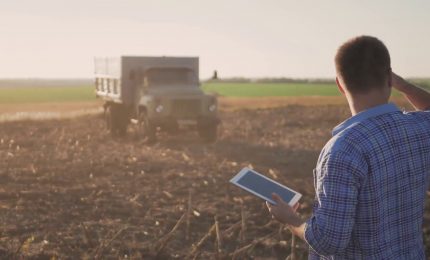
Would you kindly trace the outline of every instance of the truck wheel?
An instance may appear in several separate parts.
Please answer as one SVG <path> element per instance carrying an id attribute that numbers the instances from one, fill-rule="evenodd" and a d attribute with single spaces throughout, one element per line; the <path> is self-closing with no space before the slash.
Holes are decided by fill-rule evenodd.
<path id="1" fill-rule="evenodd" d="M 216 124 L 207 124 L 209 125 L 200 126 L 198 129 L 199 136 L 206 142 L 212 143 L 216 141 L 217 139 L 218 125 Z"/>
<path id="2" fill-rule="evenodd" d="M 154 124 L 148 119 L 146 112 L 142 111 L 139 115 L 139 134 L 142 139 L 146 139 L 146 141 L 151 142 L 156 142 L 156 128 Z"/>
<path id="3" fill-rule="evenodd" d="M 126 133 L 126 131 L 128 123 L 128 116 L 127 112 L 125 108 L 119 105 L 116 105 L 112 104 L 105 107 L 105 120 L 107 129 L 110 131 L 111 135 L 116 136 L 124 136 Z"/>
<path id="4" fill-rule="evenodd" d="M 125 136 L 127 131 L 127 122 L 124 122 L 123 118 L 121 118 L 118 123 L 117 130 L 118 135 L 121 136 Z"/>

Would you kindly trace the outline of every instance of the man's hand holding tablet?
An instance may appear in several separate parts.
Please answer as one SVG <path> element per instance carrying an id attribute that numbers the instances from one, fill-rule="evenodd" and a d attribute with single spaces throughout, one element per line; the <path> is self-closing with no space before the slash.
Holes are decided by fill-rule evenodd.
<path id="1" fill-rule="evenodd" d="M 303 229 L 303 220 L 295 213 L 299 205 L 298 200 L 303 196 L 299 193 L 251 169 L 247 168 L 243 168 L 239 173 L 230 180 L 230 182 L 255 195 L 265 200 L 268 208 L 273 217 L 282 223 L 289 225 L 290 229 L 295 233 L 294 229 Z"/>

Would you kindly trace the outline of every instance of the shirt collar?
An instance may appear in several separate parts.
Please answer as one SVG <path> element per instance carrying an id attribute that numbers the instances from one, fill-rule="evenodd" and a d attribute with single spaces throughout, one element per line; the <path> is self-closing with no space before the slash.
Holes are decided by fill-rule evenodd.
<path id="1" fill-rule="evenodd" d="M 335 127 L 332 131 L 332 136 L 336 135 L 347 128 L 355 124 L 357 124 L 369 118 L 378 116 L 387 113 L 398 111 L 400 111 L 397 106 L 391 103 L 387 103 L 387 104 L 380 105 L 363 111 L 351 117 Z"/>

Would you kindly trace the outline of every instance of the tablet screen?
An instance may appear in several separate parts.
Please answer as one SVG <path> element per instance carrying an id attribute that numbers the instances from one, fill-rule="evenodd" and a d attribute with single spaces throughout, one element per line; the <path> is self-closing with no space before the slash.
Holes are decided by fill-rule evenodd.
<path id="1" fill-rule="evenodd" d="M 296 194 L 296 193 L 286 189 L 278 184 L 267 179 L 257 174 L 252 171 L 247 171 L 237 182 L 237 183 L 271 200 L 272 200 L 272 193 L 276 193 L 287 203 L 291 201 Z"/>

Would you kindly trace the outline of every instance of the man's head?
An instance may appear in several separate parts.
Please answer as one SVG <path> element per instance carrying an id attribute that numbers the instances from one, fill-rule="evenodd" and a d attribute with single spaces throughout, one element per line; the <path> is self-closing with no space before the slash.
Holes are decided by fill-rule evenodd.
<path id="1" fill-rule="evenodd" d="M 381 41 L 374 37 L 368 36 L 361 36 L 352 39 L 340 46 L 337 52 L 335 59 L 336 70 L 338 78 L 344 88 L 353 95 L 358 94 L 366 94 L 378 89 L 383 90 L 390 87 L 391 83 L 391 73 L 390 56 L 387 48 Z"/>

